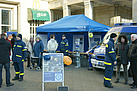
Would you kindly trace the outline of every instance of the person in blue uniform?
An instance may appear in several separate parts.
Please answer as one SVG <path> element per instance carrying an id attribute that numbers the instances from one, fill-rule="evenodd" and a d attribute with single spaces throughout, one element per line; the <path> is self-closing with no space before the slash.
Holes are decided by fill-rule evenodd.
<path id="1" fill-rule="evenodd" d="M 27 53 L 27 49 L 26 45 L 22 40 L 22 35 L 20 34 L 19 33 L 16 37 L 17 40 L 16 41 L 13 48 L 13 52 L 12 59 L 14 63 L 13 62 L 16 76 L 11 80 L 14 80 L 23 81 L 24 72 L 24 68 L 23 64 L 24 60 L 26 62 Z"/>
<path id="2" fill-rule="evenodd" d="M 65 35 L 63 33 L 62 38 L 60 45 L 60 52 L 64 54 L 64 56 L 68 56 L 68 46 L 69 48 L 68 40 L 67 40 Z M 64 64 L 64 68 L 65 67 L 68 65 Z"/>
<path id="3" fill-rule="evenodd" d="M 91 58 L 92 58 L 90 54 L 88 54 L 88 58 L 89 66 L 87 70 L 92 71 L 93 69 L 93 67 L 91 62 Z"/>
<path id="4" fill-rule="evenodd" d="M 105 62 L 104 60 L 104 63 L 105 67 L 104 82 L 104 86 L 108 88 L 113 88 L 112 83 L 111 85 L 111 80 L 113 73 L 113 68 L 115 64 L 116 66 L 116 55 L 115 51 L 114 42 L 116 39 L 117 35 L 114 33 L 113 32 L 110 36 L 110 38 L 107 44 L 106 45 Z"/>
<path id="5" fill-rule="evenodd" d="M 92 55 L 94 53 L 94 49 L 97 48 L 101 47 L 97 45 L 100 45 L 98 44 L 93 47 L 88 51 L 86 53 L 88 57 L 88 60 L 89 66 L 87 70 L 92 71 L 93 69 L 93 67 L 91 61 Z M 90 54 L 91 52 L 92 54 Z"/>
<path id="6" fill-rule="evenodd" d="M 67 40 L 65 35 L 63 33 L 62 38 L 60 45 L 60 52 L 64 54 L 64 56 L 67 56 L 68 54 L 68 46 L 69 48 L 68 40 Z"/>

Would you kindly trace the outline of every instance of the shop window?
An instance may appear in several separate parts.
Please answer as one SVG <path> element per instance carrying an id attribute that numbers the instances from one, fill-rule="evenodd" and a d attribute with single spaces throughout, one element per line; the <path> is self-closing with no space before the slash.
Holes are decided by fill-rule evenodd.
<path id="1" fill-rule="evenodd" d="M 0 17 L 1 15 L 0 22 L 0 27 L 1 33 L 4 33 L 11 30 L 11 10 L 9 9 L 1 9 L 0 7 Z"/>

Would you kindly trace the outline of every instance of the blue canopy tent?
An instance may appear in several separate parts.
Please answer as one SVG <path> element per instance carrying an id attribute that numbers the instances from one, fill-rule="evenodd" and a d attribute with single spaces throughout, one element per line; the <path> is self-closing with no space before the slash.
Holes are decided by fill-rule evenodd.
<path id="1" fill-rule="evenodd" d="M 88 45 L 88 32 L 93 32 L 93 34 L 97 34 L 102 35 L 101 38 L 102 39 L 107 31 L 112 27 L 107 26 L 97 22 L 90 19 L 84 15 L 83 14 L 81 15 L 77 15 L 67 16 L 56 21 L 49 24 L 38 27 L 37 26 L 36 32 L 37 30 L 37 34 L 47 34 L 49 39 L 49 35 L 51 34 L 55 34 L 57 42 L 60 43 L 62 34 L 65 34 L 69 42 L 69 49 L 70 51 L 74 51 L 73 49 L 73 45 L 75 43 L 71 40 L 74 40 L 73 35 L 83 35 L 84 37 L 84 51 L 87 51 L 89 43 Z"/>

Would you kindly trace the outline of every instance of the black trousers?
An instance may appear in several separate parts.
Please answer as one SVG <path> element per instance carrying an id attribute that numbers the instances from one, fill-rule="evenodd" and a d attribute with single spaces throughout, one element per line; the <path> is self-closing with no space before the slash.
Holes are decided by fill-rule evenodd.
<path id="1" fill-rule="evenodd" d="M 27 67 L 31 66 L 30 65 L 30 56 L 28 56 L 27 59 L 28 59 L 27 62 Z"/>
<path id="2" fill-rule="evenodd" d="M 31 66 L 30 65 L 30 60 L 31 56 L 30 58 L 30 53 L 31 52 L 27 51 L 27 67 Z"/>
<path id="3" fill-rule="evenodd" d="M 123 64 L 124 72 L 124 76 L 125 82 L 128 82 L 128 77 L 127 64 Z M 116 79 L 118 82 L 120 79 L 120 72 L 121 64 L 117 64 Z"/>
<path id="4" fill-rule="evenodd" d="M 6 73 L 6 84 L 10 84 L 10 62 L 5 64 L 0 64 L 0 87 L 2 84 L 2 70 L 3 66 L 4 66 Z"/>
<path id="5" fill-rule="evenodd" d="M 131 66 L 131 68 L 133 76 L 133 82 L 134 80 L 133 85 L 134 83 L 137 87 L 137 60 L 132 60 L 131 62 L 130 60 Z"/>

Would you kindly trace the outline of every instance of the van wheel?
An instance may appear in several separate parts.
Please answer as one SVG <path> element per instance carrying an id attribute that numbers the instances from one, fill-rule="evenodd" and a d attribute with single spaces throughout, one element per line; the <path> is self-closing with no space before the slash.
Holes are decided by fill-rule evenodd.
<path id="1" fill-rule="evenodd" d="M 129 67 L 128 74 L 129 77 L 132 77 L 133 76 L 132 73 L 131 67 Z"/>

